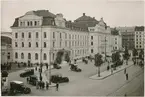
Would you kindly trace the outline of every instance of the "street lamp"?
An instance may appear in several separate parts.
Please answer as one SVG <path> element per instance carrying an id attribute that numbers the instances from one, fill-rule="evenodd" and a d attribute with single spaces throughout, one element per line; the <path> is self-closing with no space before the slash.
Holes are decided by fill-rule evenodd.
<path id="1" fill-rule="evenodd" d="M 51 49 L 49 52 L 49 83 L 51 86 Z"/>

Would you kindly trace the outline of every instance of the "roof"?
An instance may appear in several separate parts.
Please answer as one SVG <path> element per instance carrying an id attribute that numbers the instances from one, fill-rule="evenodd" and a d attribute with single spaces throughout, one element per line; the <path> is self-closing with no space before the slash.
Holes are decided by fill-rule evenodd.
<path id="1" fill-rule="evenodd" d="M 89 16 L 86 16 L 84 12 L 83 14 L 84 15 L 78 18 L 74 21 L 75 25 L 77 23 L 82 25 L 86 27 L 93 27 L 100 22 L 98 21 L 93 17 L 93 18 Z"/>
<path id="2" fill-rule="evenodd" d="M 50 12 L 48 11 L 50 10 L 36 10 L 38 11 L 33 11 L 36 15 L 46 17 L 51 17 L 55 18 L 56 16 L 56 15 Z"/>
<path id="3" fill-rule="evenodd" d="M 144 26 L 136 26 L 135 29 L 135 31 L 144 31 Z"/>

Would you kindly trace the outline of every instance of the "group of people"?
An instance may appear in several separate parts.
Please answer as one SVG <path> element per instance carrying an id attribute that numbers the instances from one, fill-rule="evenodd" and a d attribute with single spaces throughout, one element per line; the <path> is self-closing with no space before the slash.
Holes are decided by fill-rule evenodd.
<path id="1" fill-rule="evenodd" d="M 47 81 L 46 83 L 43 81 L 36 81 L 36 89 L 45 89 L 45 87 L 48 91 L 49 87 L 49 83 Z"/>
<path id="2" fill-rule="evenodd" d="M 3 63 L 5 64 L 1 64 L 1 70 L 11 70 L 12 63 Z"/>

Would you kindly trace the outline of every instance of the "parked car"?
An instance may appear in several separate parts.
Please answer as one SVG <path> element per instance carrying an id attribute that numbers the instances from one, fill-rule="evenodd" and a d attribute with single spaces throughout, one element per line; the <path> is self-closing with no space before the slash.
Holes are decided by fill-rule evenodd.
<path id="1" fill-rule="evenodd" d="M 30 84 L 36 86 L 36 81 L 38 81 L 38 77 L 35 75 L 30 75 L 29 78 L 30 76 L 29 83 Z"/>
<path id="2" fill-rule="evenodd" d="M 69 68 L 73 71 L 80 72 L 83 71 L 81 69 L 76 66 L 78 65 L 70 64 L 71 67 Z"/>
<path id="3" fill-rule="evenodd" d="M 20 77 L 27 77 L 31 75 L 34 75 L 34 69 L 28 69 L 26 70 L 20 74 Z"/>
<path id="4" fill-rule="evenodd" d="M 61 66 L 60 66 L 55 63 L 54 62 L 53 67 L 56 69 L 61 69 Z"/>
<path id="5" fill-rule="evenodd" d="M 69 82 L 69 78 L 67 77 L 62 77 L 62 75 L 58 74 L 54 75 L 52 75 L 51 78 L 51 82 L 54 83 L 60 83 Z"/>
<path id="6" fill-rule="evenodd" d="M 9 95 L 15 95 L 19 93 L 26 94 L 27 94 L 31 93 L 31 89 L 30 88 L 25 86 L 23 82 L 19 81 L 11 81 L 10 84 L 10 91 Z"/>

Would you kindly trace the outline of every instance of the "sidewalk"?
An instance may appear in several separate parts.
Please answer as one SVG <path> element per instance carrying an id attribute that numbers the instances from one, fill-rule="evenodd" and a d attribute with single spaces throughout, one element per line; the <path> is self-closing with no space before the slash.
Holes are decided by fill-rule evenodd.
<path id="1" fill-rule="evenodd" d="M 107 71 L 105 71 L 101 73 L 100 72 L 100 77 L 98 77 L 98 74 L 96 74 L 88 78 L 96 80 L 101 80 L 108 77 L 112 75 L 125 69 L 125 68 L 129 68 L 129 67 L 134 65 L 130 63 L 130 65 L 128 64 L 129 65 L 124 64 L 121 66 L 116 68 L 116 70 L 113 70 L 113 73 L 111 73 L 111 69 Z"/>

